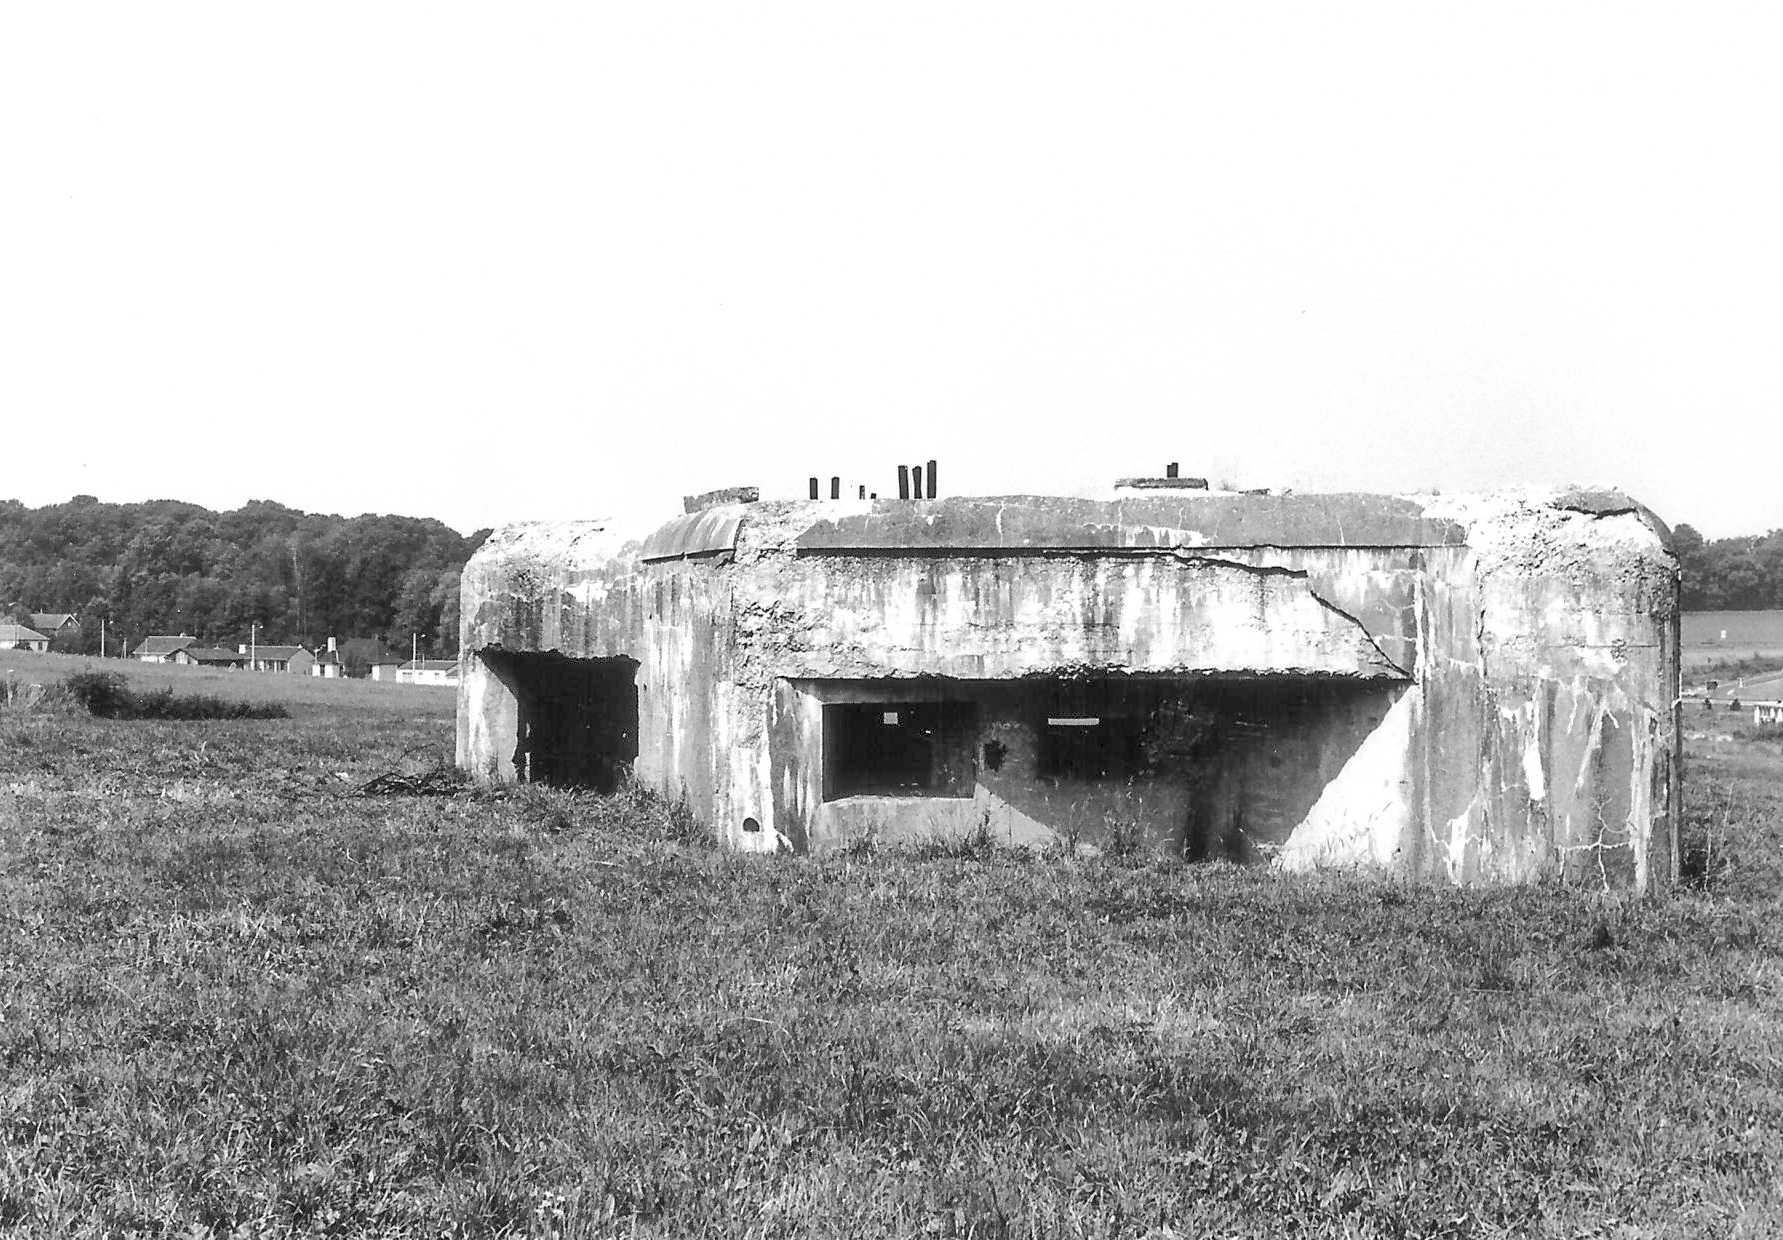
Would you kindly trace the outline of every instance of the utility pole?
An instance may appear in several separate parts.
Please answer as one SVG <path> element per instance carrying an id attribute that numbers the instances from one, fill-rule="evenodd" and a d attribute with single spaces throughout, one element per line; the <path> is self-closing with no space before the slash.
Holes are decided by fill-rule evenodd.
<path id="1" fill-rule="evenodd" d="M 250 651 L 250 658 L 249 671 L 258 670 L 257 665 L 257 622 L 251 622 Z"/>

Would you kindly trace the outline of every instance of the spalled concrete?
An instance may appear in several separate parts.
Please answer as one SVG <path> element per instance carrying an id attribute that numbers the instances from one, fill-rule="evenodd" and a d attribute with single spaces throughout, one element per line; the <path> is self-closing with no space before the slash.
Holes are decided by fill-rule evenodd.
<path id="1" fill-rule="evenodd" d="M 1451 498 L 1207 494 L 1184 489 L 1103 501 L 1034 497 L 695 504 L 641 544 L 621 544 L 598 523 L 508 527 L 490 538 L 464 571 L 459 763 L 483 779 L 620 768 L 690 807 L 738 849 L 828 849 L 858 840 L 945 837 L 982 829 L 1015 841 L 1154 839 L 1196 857 L 1266 860 L 1288 867 L 1375 866 L 1467 883 L 1561 878 L 1648 891 L 1675 876 L 1680 776 L 1677 757 L 1677 567 L 1662 524 L 1614 491 Z M 513 658 L 547 653 L 599 662 L 565 690 L 565 664 Z"/>

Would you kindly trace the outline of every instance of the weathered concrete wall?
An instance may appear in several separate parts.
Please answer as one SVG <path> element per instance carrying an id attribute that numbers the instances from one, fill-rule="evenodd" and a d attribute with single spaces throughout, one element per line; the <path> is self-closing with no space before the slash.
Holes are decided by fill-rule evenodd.
<path id="1" fill-rule="evenodd" d="M 1543 505 L 1516 498 L 1458 501 L 1445 506 L 1470 529 L 1468 555 L 1423 583 L 1424 656 L 1415 690 L 1331 787 L 1282 856 L 1292 866 L 1388 862 L 1462 882 L 1522 881 L 1548 876 L 1648 890 L 1675 878 L 1681 797 L 1677 711 L 1679 653 L 1676 566 L 1658 522 L 1631 503 L 1564 497 Z"/>
<path id="2" fill-rule="evenodd" d="M 621 545 L 596 524 L 511 527 L 492 536 L 464 572 L 459 763 L 484 778 L 515 779 L 512 690 L 476 651 L 556 651 L 573 657 L 637 659 L 637 779 L 688 802 L 737 848 L 831 848 L 862 837 L 909 838 L 986 829 L 1016 841 L 1139 831 L 1197 855 L 1274 856 L 1290 867 L 1379 865 L 1466 882 L 1523 881 L 1548 875 L 1648 889 L 1676 871 L 1676 570 L 1661 526 L 1620 495 L 1420 501 L 1381 497 L 1185 496 L 1104 502 L 1038 499 L 722 504 L 671 522 L 644 544 Z M 825 705 L 954 703 L 973 770 L 950 794 L 825 795 Z M 1115 686 L 1112 716 L 1156 751 L 1117 777 L 1041 770 L 1047 694 L 1082 685 Z"/>

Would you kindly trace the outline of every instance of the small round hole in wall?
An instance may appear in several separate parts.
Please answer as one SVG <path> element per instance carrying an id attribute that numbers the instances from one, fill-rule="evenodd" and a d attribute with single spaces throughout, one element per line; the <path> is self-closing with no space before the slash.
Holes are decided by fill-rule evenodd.
<path id="1" fill-rule="evenodd" d="M 756 833 L 760 832 L 761 828 L 759 821 L 753 817 L 745 817 L 742 822 L 742 830 L 746 833 Z"/>

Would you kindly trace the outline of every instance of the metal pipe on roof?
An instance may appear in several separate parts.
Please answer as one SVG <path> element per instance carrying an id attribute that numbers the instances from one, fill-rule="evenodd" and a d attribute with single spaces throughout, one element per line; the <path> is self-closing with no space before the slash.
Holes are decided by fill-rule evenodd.
<path id="1" fill-rule="evenodd" d="M 912 467 L 912 499 L 924 499 L 923 488 L 923 466 L 919 463 Z"/>
<path id="2" fill-rule="evenodd" d="M 814 501 L 819 499 L 820 495 L 819 485 L 819 477 L 813 476 L 809 478 L 809 498 Z"/>
<path id="3" fill-rule="evenodd" d="M 900 464 L 898 468 L 899 484 L 899 499 L 904 500 L 910 499 L 910 483 L 908 466 Z"/>
<path id="4" fill-rule="evenodd" d="M 839 476 L 832 476 L 830 483 L 830 496 L 831 500 L 839 500 L 841 492 L 841 480 Z"/>
<path id="5" fill-rule="evenodd" d="M 937 461 L 931 458 L 926 465 L 926 472 L 927 476 L 926 487 L 927 497 L 932 499 L 937 497 Z"/>

